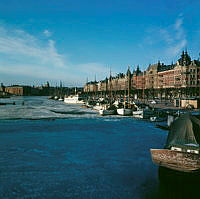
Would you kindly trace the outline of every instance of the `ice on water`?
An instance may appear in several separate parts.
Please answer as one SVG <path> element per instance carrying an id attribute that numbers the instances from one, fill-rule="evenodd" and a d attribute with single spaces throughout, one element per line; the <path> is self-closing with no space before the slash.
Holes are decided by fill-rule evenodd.
<path id="1" fill-rule="evenodd" d="M 0 106 L 0 119 L 49 119 L 79 117 L 90 117 L 94 117 L 96 114 L 97 116 L 96 112 L 90 109 L 84 109 L 79 105 L 74 105 L 66 104 L 62 101 L 50 100 L 49 101 L 47 97 L 11 97 L 13 98 L 5 99 L 0 99 L 0 102 L 15 102 L 15 105 L 10 104 L 8 105 L 4 105 Z"/>

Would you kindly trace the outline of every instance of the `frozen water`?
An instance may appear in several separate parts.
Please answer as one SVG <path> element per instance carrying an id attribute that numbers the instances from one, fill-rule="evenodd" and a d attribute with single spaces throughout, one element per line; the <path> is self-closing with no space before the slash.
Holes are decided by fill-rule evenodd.
<path id="1" fill-rule="evenodd" d="M 95 115 L 97 116 L 96 112 L 90 109 L 86 109 L 80 108 L 81 106 L 80 105 L 76 105 L 66 104 L 62 101 L 48 100 L 47 97 L 11 97 L 13 98 L 5 99 L 0 99 L 0 102 L 14 102 L 17 104 L 15 105 L 4 105 L 0 106 L 0 119 L 53 119 L 57 118 L 84 117 L 92 117 Z M 22 104 L 24 101 L 24 105 Z"/>
<path id="2" fill-rule="evenodd" d="M 67 105 L 62 102 L 56 101 L 51 101 L 44 97 L 23 97 L 10 99 L 8 100 L 15 101 L 16 105 L 11 105 L 1 106 L 0 117 L 0 199 L 7 199 L 17 198 L 22 199 L 28 198 L 35 199 L 41 198 L 50 199 L 60 198 L 79 199 L 84 199 L 88 198 L 95 199 L 112 199 L 154 198 L 158 190 L 158 185 L 157 168 L 151 161 L 149 150 L 151 148 L 161 148 L 164 144 L 166 137 L 166 133 L 158 129 L 154 128 L 153 124 L 144 121 L 136 120 L 130 117 L 101 117 L 95 112 L 88 109 L 83 109 L 78 105 Z M 39 120 L 46 118 L 63 118 L 65 119 L 45 120 Z M 23 120 L 25 119 L 39 119 L 37 120 Z M 24 100 L 25 106 L 21 105 Z"/>

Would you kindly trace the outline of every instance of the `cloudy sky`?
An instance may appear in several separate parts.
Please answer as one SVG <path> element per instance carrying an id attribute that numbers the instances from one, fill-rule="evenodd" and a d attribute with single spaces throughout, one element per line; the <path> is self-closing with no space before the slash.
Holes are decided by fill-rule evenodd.
<path id="1" fill-rule="evenodd" d="M 167 64 L 177 60 L 182 50 L 187 48 L 191 57 L 197 59 L 200 52 L 200 17 L 199 12 L 200 4 L 200 0 L 100 0 L 4 0 L 0 0 L 0 81 L 7 85 L 16 84 L 40 85 L 48 81 L 54 85 L 59 84 L 60 79 L 67 86 L 80 86 L 84 84 L 87 78 L 93 81 L 96 73 L 97 80 L 102 79 L 109 75 L 110 67 L 113 74 L 126 71 L 129 64 L 133 70 L 138 64 L 143 70 L 150 64 L 155 63 L 159 60 Z"/>

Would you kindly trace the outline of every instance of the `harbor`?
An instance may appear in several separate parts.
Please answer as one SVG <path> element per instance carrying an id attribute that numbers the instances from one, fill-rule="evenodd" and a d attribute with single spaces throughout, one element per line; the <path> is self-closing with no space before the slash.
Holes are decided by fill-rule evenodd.
<path id="1" fill-rule="evenodd" d="M 97 81 L 91 85 L 97 90 L 88 90 L 88 82 L 84 88 L 63 88 L 62 86 L 55 88 L 48 86 L 44 88 L 46 96 L 26 96 L 22 86 L 19 93 L 15 93 L 17 87 L 10 91 L 8 98 L 5 94 L 0 100 L 0 124 L 1 128 L 0 133 L 1 144 L 0 149 L 0 160 L 2 164 L 0 177 L 1 181 L 5 181 L 0 192 L 0 198 L 68 198 L 127 198 L 149 199 L 172 198 L 194 198 L 199 192 L 197 186 L 200 181 L 199 175 L 200 171 L 200 135 L 200 103 L 198 96 L 184 96 L 184 93 L 175 93 L 170 98 L 166 95 L 145 95 L 145 86 L 140 93 L 132 87 L 134 76 L 128 67 L 127 75 L 123 76 L 125 84 L 124 90 L 114 90 L 113 86 L 115 78 L 110 75 L 108 81 L 99 83 L 106 85 L 106 90 L 100 92 Z M 14 157 L 14 164 L 10 164 Z M 15 142 L 10 141 L 15 138 Z"/>
<path id="2" fill-rule="evenodd" d="M 164 198 L 170 195 L 177 197 L 187 198 L 189 194 L 197 194 L 199 189 L 193 190 L 200 178 L 195 174 L 190 175 L 177 173 L 176 171 L 160 168 L 154 164 L 151 159 L 150 148 L 163 148 L 167 138 L 168 132 L 155 127 L 155 123 L 148 120 L 137 119 L 132 116 L 123 116 L 117 115 L 101 116 L 96 110 L 89 108 L 83 108 L 81 104 L 68 104 L 58 100 L 51 100 L 46 97 L 12 97 L 8 100 L 15 100 L 16 105 L 1 106 L 0 119 L 0 123 L 1 127 L 0 134 L 1 143 L 0 148 L 1 174 L 0 173 L 1 185 L 0 197 L 3 198 L 53 198 L 57 197 L 64 198 L 83 198 L 87 197 L 96 198 Z M 185 180 L 191 181 L 188 189 L 182 191 L 181 187 L 185 187 Z M 170 185 L 176 183 L 176 190 Z M 173 183 L 168 182 L 173 178 Z"/>
<path id="3" fill-rule="evenodd" d="M 200 27 L 199 13 L 200 1 L 178 0 L 161 0 L 157 1 L 149 0 L 100 1 L 94 0 L 85 1 L 79 0 L 47 0 L 37 1 L 33 0 L 25 1 L 13 0 L 9 3 L 5 0 L 0 0 L 0 199 L 198 199 L 200 195 L 200 53 L 199 45 Z"/>

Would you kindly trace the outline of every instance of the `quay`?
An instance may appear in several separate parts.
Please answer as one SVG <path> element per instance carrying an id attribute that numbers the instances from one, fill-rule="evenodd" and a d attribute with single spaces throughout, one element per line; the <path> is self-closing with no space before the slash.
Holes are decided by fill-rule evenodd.
<path id="1" fill-rule="evenodd" d="M 144 72 L 140 70 L 139 66 L 137 66 L 136 70 L 131 71 L 129 66 L 126 73 L 120 73 L 114 76 L 106 77 L 104 80 L 87 82 L 84 86 L 84 94 L 94 98 L 111 96 L 115 99 L 121 99 L 126 97 L 129 95 L 129 100 L 147 101 L 151 100 L 168 101 L 174 103 L 174 99 L 184 99 L 194 98 L 199 99 L 200 94 L 200 60 L 192 60 L 187 51 L 183 51 L 180 58 L 175 64 L 173 63 L 169 65 L 164 64 L 159 61 L 154 64 L 150 64 Z M 198 102 L 196 108 L 200 108 L 200 104 L 198 99 Z M 186 102 L 185 106 L 188 104 Z"/>

